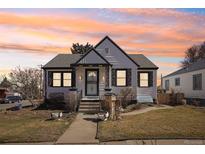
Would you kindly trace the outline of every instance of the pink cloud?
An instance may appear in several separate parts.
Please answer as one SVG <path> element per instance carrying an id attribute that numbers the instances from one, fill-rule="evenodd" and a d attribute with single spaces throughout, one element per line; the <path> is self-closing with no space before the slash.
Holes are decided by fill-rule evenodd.
<path id="1" fill-rule="evenodd" d="M 115 9 L 112 11 L 134 15 L 138 15 L 149 18 L 166 18 L 175 19 L 178 21 L 173 21 L 174 25 L 167 27 L 161 25 L 150 23 L 142 23 L 137 24 L 133 22 L 123 23 L 113 23 L 105 21 L 96 20 L 82 14 L 78 15 L 69 14 L 59 16 L 55 15 L 49 16 L 49 14 L 43 15 L 20 15 L 12 13 L 0 13 L 0 25 L 9 25 L 9 27 L 18 27 L 16 31 L 16 36 L 20 36 L 24 35 L 28 37 L 28 40 L 37 39 L 41 40 L 44 39 L 49 41 L 49 44 L 44 44 L 44 41 L 37 43 L 31 41 L 23 45 L 19 45 L 15 42 L 9 41 L 6 42 L 0 41 L 1 48 L 7 48 L 15 46 L 18 46 L 19 51 L 21 49 L 30 51 L 39 49 L 39 52 L 64 52 L 68 51 L 73 42 L 82 42 L 84 43 L 89 42 L 93 44 L 97 43 L 104 35 L 111 35 L 111 37 L 116 35 L 121 36 L 115 41 L 128 52 L 135 53 L 142 53 L 146 55 L 168 56 L 167 55 L 174 57 L 183 57 L 186 49 L 193 44 L 203 41 L 205 36 L 205 33 L 200 26 L 196 28 L 196 21 L 201 21 L 200 17 L 196 15 L 191 15 L 173 10 L 169 9 Z M 137 40 L 141 40 L 142 37 L 145 42 L 136 42 Z M 100 32 L 103 35 L 96 35 Z M 46 46 L 51 46 L 50 48 Z"/>

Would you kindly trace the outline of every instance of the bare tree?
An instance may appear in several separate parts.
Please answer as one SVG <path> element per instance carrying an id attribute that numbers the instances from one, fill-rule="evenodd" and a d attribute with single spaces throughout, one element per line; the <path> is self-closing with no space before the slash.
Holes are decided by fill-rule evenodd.
<path id="1" fill-rule="evenodd" d="M 202 58 L 205 58 L 205 42 L 201 43 L 203 44 L 198 45 L 194 45 L 188 49 L 187 50 L 185 53 L 185 57 L 183 61 L 181 62 L 182 66 L 182 67 L 186 67 L 191 64 Z"/>
<path id="2" fill-rule="evenodd" d="M 18 67 L 13 70 L 12 71 L 9 75 L 10 77 L 10 81 L 13 87 L 14 91 L 18 92 L 24 97 L 22 98 L 28 99 L 32 104 L 32 100 L 35 99 L 40 98 L 40 92 L 39 94 L 40 89 L 41 79 L 41 70 L 36 68 L 25 68 L 23 69 L 19 67 Z"/>

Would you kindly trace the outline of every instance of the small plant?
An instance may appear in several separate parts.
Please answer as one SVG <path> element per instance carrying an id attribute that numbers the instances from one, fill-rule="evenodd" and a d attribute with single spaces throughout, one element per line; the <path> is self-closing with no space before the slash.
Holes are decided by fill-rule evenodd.
<path id="1" fill-rule="evenodd" d="M 131 102 L 133 98 L 134 94 L 133 90 L 131 89 L 133 88 L 125 88 L 121 90 L 119 96 L 118 96 L 122 107 L 125 108 L 127 107 L 125 106 L 128 106 Z"/>

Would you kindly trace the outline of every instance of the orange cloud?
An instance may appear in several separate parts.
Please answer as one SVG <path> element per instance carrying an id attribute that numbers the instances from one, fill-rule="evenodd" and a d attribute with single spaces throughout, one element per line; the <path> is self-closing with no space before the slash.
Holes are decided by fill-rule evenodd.
<path id="1" fill-rule="evenodd" d="M 5 44 L 0 44 L 0 48 L 3 49 L 9 49 L 20 50 L 26 52 L 31 51 L 29 52 L 38 53 L 45 53 L 43 54 L 50 53 L 68 53 L 68 47 L 62 47 L 56 46 L 46 45 L 48 46 L 44 45 L 45 46 L 41 45 L 29 44 L 25 45 L 19 44 L 12 44 L 8 43 L 10 44 L 3 43 Z"/>
<path id="2" fill-rule="evenodd" d="M 180 67 L 180 64 L 175 63 L 171 62 L 163 62 L 157 61 L 159 62 L 155 62 L 156 65 L 162 67 L 162 66 L 167 67 L 168 67 L 171 68 L 169 67 L 176 68 Z"/>
<path id="3" fill-rule="evenodd" d="M 143 23 L 133 21 L 129 22 L 113 22 L 102 20 L 97 20 L 81 14 L 52 15 L 27 15 L 29 14 L 22 15 L 11 13 L 0 13 L 0 24 L 12 27 L 18 27 L 16 30 L 20 36 L 23 35 L 27 36 L 29 41 L 31 38 L 31 43 L 24 43 L 24 45 L 19 45 L 15 42 L 9 41 L 9 40 L 5 43 L 0 42 L 0 47 L 3 49 L 11 47 L 13 49 L 33 51 L 46 52 L 65 52 L 69 50 L 69 46 L 76 42 L 84 43 L 89 42 L 93 45 L 105 35 L 117 36 L 115 41 L 128 52 L 133 53 L 142 53 L 146 55 L 168 56 L 177 57 L 184 57 L 184 51 L 193 44 L 204 41 L 205 31 L 200 26 L 196 27 L 195 21 L 201 21 L 200 17 L 204 20 L 204 17 L 184 13 L 169 9 L 112 9 L 113 11 L 123 13 L 134 15 L 140 15 L 146 18 L 164 18 L 177 19 L 177 22 L 173 21 L 173 25 L 167 27 L 163 25 L 150 23 Z M 38 44 L 32 43 L 32 38 L 49 40 L 52 43 L 46 44 L 43 42 Z M 141 42 L 137 42 L 137 40 L 144 40 Z"/>

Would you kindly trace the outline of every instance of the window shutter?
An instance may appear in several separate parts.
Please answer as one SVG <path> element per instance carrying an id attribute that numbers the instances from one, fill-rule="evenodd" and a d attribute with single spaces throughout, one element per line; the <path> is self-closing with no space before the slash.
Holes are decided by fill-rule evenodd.
<path id="1" fill-rule="evenodd" d="M 153 85 L 153 72 L 149 72 L 148 79 L 149 88 L 150 87 L 154 86 Z"/>
<path id="2" fill-rule="evenodd" d="M 107 65 L 105 68 L 105 87 L 109 87 L 109 67 Z"/>
<path id="3" fill-rule="evenodd" d="M 71 75 L 71 86 L 74 87 L 76 86 L 76 74 L 75 69 L 73 69 Z"/>
<path id="4" fill-rule="evenodd" d="M 112 86 L 116 86 L 116 69 L 112 69 Z"/>
<path id="5" fill-rule="evenodd" d="M 196 90 L 196 86 L 197 88 L 196 83 L 196 75 L 193 75 L 193 90 Z"/>
<path id="6" fill-rule="evenodd" d="M 140 88 L 140 72 L 138 72 L 137 77 L 138 88 L 139 86 Z"/>
<path id="7" fill-rule="evenodd" d="M 126 78 L 126 84 L 127 86 L 131 86 L 132 78 L 132 70 L 131 69 L 127 69 Z"/>
<path id="8" fill-rule="evenodd" d="M 53 85 L 53 72 L 49 71 L 48 72 L 48 86 L 52 87 Z"/>

